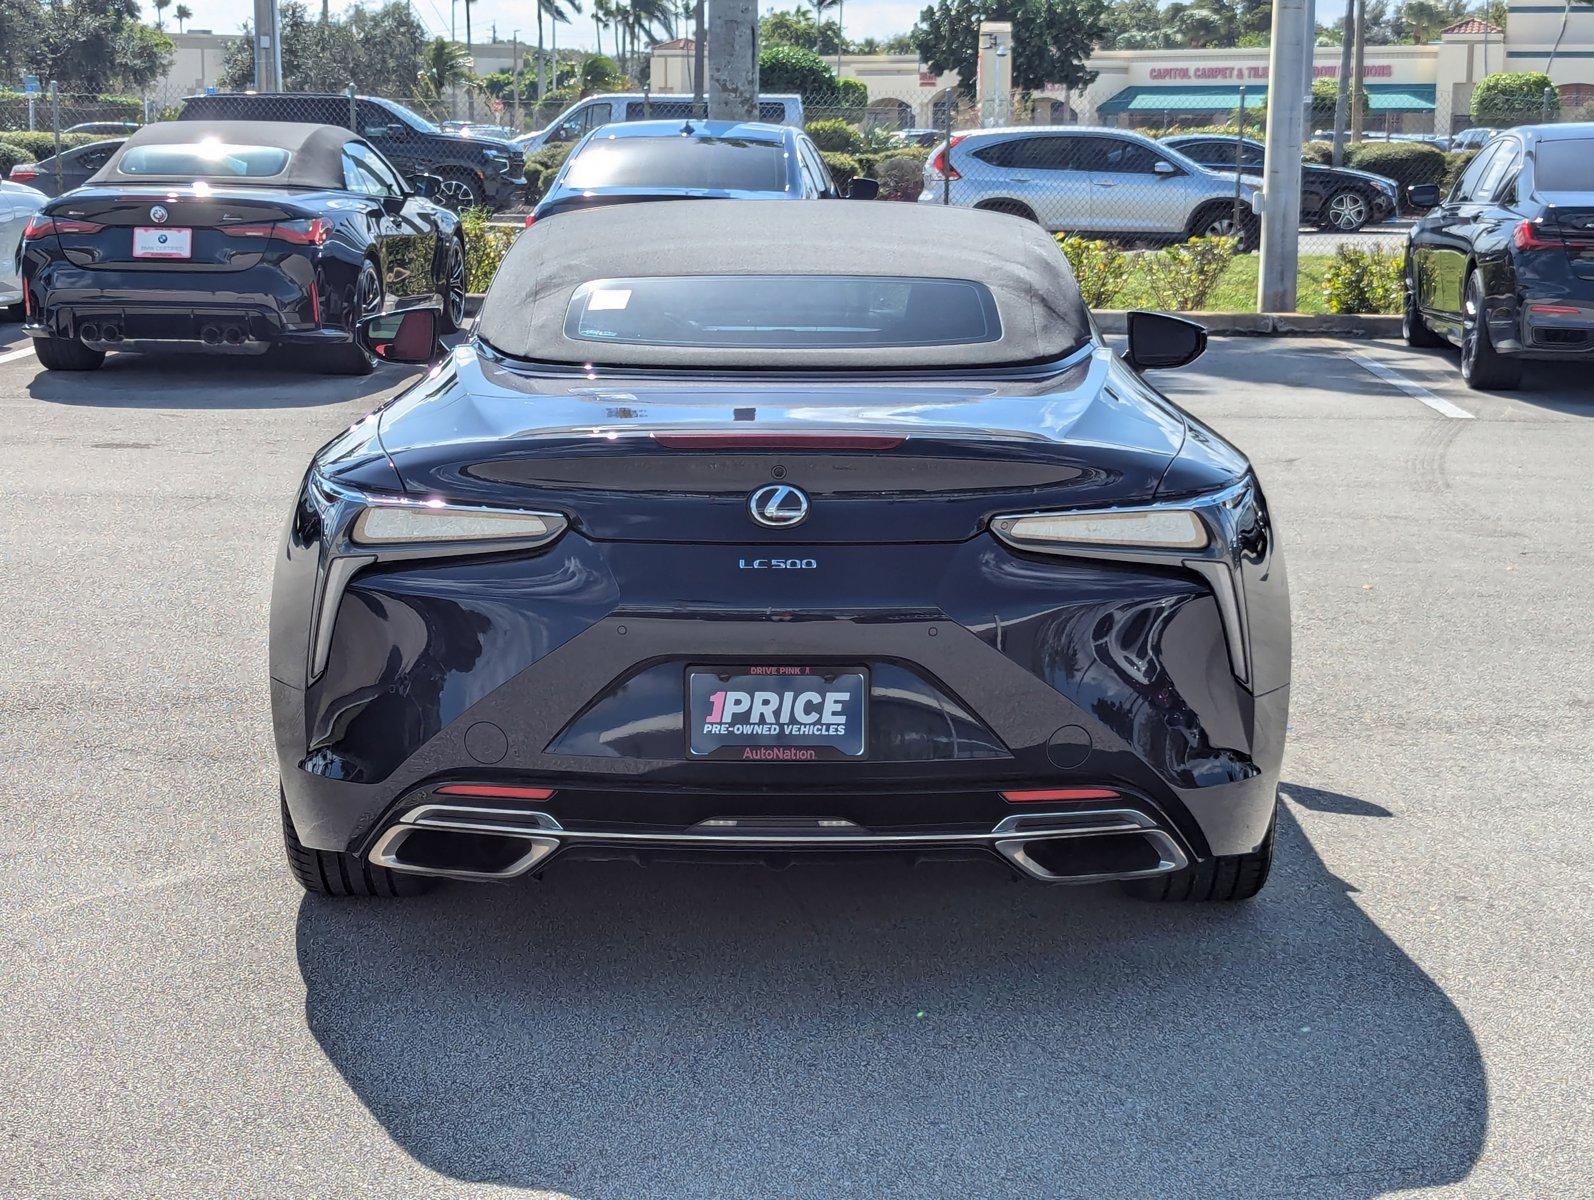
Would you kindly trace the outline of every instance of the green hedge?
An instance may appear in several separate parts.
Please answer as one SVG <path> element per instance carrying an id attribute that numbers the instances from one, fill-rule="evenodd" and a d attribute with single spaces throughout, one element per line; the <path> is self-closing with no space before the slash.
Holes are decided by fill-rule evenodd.
<path id="1" fill-rule="evenodd" d="M 1471 98 L 1471 116 L 1475 125 L 1509 126 L 1517 124 L 1532 124 L 1556 120 L 1560 113 L 1559 95 L 1547 73 L 1531 72 L 1505 72 L 1488 75 L 1477 84 Z M 1546 91 L 1550 97 L 1546 107 Z"/>
<path id="2" fill-rule="evenodd" d="M 858 157 L 848 154 L 829 152 L 822 152 L 821 156 L 838 188 L 844 192 L 852 179 L 862 174 L 862 166 Z"/>
<path id="3" fill-rule="evenodd" d="M 27 151 L 30 160 L 35 161 L 53 156 L 55 143 L 53 133 L 19 130 L 0 130 L 0 141 Z M 105 140 L 112 135 L 98 134 L 62 134 L 61 145 L 62 150 Z"/>
<path id="4" fill-rule="evenodd" d="M 1340 246 L 1325 271 L 1322 288 L 1327 307 L 1331 313 L 1394 313 L 1400 311 L 1403 300 L 1403 258 L 1399 252 L 1385 253 L 1377 249 L 1369 250 Z"/>
<path id="5" fill-rule="evenodd" d="M 15 164 L 33 161 L 33 156 L 25 149 L 4 141 L 0 141 L 0 178 L 7 176 Z"/>
<path id="6" fill-rule="evenodd" d="M 1415 184 L 1440 184 L 1446 169 L 1446 152 L 1428 143 L 1365 141 L 1350 148 L 1346 158 L 1346 165 L 1393 179 L 1402 190 Z"/>
<path id="7" fill-rule="evenodd" d="M 488 225 L 489 211 L 483 207 L 465 210 L 460 216 L 466 239 L 467 261 L 467 291 L 471 293 L 485 293 L 511 244 L 520 231 L 515 229 Z"/>
<path id="8" fill-rule="evenodd" d="M 924 158 L 903 155 L 887 157 L 870 173 L 880 183 L 880 199 L 906 202 L 917 201 L 922 190 L 924 179 L 923 173 Z"/>
<path id="9" fill-rule="evenodd" d="M 858 127 L 845 120 L 826 118 L 808 122 L 805 130 L 820 151 L 856 155 L 862 152 L 864 147 L 864 138 Z"/>

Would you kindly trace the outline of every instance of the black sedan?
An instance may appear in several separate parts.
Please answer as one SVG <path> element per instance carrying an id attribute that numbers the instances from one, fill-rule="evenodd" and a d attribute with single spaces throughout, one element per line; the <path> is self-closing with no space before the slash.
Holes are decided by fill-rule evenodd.
<path id="1" fill-rule="evenodd" d="M 108 139 L 73 148 L 37 161 L 14 164 L 9 174 L 10 180 L 33 188 L 49 196 L 58 196 L 83 185 L 103 168 L 122 143 L 121 139 Z"/>
<path id="2" fill-rule="evenodd" d="M 289 864 L 310 891 L 398 895 L 433 877 L 500 880 L 584 855 L 643 857 L 680 853 L 787 861 L 868 852 L 981 857 L 1041 882 L 1127 881 L 1151 899 L 1236 900 L 1256 894 L 1268 874 L 1291 675 L 1286 573 L 1263 491 L 1243 454 L 1148 385 L 1142 371 L 1185 364 L 1202 351 L 1204 331 L 1176 317 L 1134 314 L 1126 359 L 1102 344 L 1056 242 L 1032 223 L 956 208 L 708 200 L 607 206 L 535 226 L 513 244 L 487 296 L 474 340 L 316 454 L 291 512 L 275 567 L 269 664 Z M 434 353 L 433 315 L 422 309 L 365 323 L 366 340 L 386 358 L 427 362 Z"/>
<path id="3" fill-rule="evenodd" d="M 29 223 L 22 246 L 25 324 L 45 368 L 82 371 L 100 366 L 107 351 L 194 350 L 218 354 L 255 355 L 280 345 L 328 373 L 365 374 L 378 361 L 354 336 L 357 320 L 395 306 L 441 301 L 445 328 L 456 329 L 464 314 L 465 244 L 458 217 L 427 199 L 438 181 L 424 176 L 407 184 L 372 146 L 342 128 L 269 122 L 179 122 L 146 126 L 127 140 L 87 185 L 50 202 Z"/>
<path id="4" fill-rule="evenodd" d="M 1462 376 L 1469 387 L 1506 390 L 1519 385 L 1525 360 L 1594 360 L 1594 123 L 1518 127 L 1494 139 L 1476 156 L 1444 199 L 1432 184 L 1410 188 L 1413 205 L 1431 210 L 1408 233 L 1404 322 L 1405 339 L 1414 346 L 1460 345 Z"/>
<path id="5" fill-rule="evenodd" d="M 1306 162 L 1302 171 L 1301 220 L 1338 233 L 1355 232 L 1369 223 L 1386 221 L 1398 208 L 1399 193 L 1395 182 L 1373 173 Z M 1228 135 L 1185 135 L 1163 138 L 1165 143 L 1205 166 L 1233 171 L 1238 153 L 1242 171 L 1255 174 L 1263 170 L 1266 146 L 1257 140 Z"/>

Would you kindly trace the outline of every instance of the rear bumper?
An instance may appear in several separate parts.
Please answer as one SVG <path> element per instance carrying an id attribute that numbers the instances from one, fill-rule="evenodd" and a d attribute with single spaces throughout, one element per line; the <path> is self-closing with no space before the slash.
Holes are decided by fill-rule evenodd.
<path id="1" fill-rule="evenodd" d="M 1217 599 L 1200 575 L 1119 564 L 1037 560 L 983 536 L 961 544 L 816 547 L 829 575 L 806 585 L 834 596 L 801 598 L 796 582 L 738 578 L 735 552 L 722 547 L 592 542 L 571 531 L 545 552 L 493 560 L 392 564 L 354 574 L 334 611 L 325 669 L 307 684 L 317 561 L 312 511 L 301 504 L 278 560 L 272 619 L 272 699 L 283 792 L 305 845 L 368 855 L 442 784 L 478 782 L 552 790 L 552 801 L 518 807 L 549 815 L 563 831 L 542 831 L 560 852 L 634 850 L 748 850 L 727 840 L 701 841 L 703 821 L 842 821 L 797 851 L 883 849 L 858 839 L 930 834 L 937 850 L 999 853 L 991 839 L 1004 819 L 1038 810 L 1003 798 L 1005 790 L 1088 786 L 1114 791 L 1114 805 L 1145 813 L 1187 859 L 1250 851 L 1262 841 L 1274 808 L 1288 705 L 1288 615 L 1281 560 L 1264 547 L 1245 589 L 1253 673 L 1267 688 L 1257 695 L 1236 679 Z M 859 665 L 871 679 L 869 755 L 858 761 L 783 762 L 692 759 L 686 749 L 684 699 L 688 667 L 702 663 Z M 703 604 L 682 603 L 684 580 Z"/>

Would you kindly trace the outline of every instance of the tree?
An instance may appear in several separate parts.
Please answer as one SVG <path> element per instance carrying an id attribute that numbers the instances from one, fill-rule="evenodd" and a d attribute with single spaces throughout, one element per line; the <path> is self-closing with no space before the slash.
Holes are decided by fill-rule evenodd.
<path id="1" fill-rule="evenodd" d="M 157 30 L 164 30 L 164 10 L 172 5 L 172 0 L 151 0 L 152 4 L 156 11 L 156 17 L 155 26 Z"/>
<path id="2" fill-rule="evenodd" d="M 798 93 L 806 103 L 833 104 L 837 91 L 836 77 L 833 70 L 813 51 L 789 45 L 768 45 L 761 50 L 759 60 L 760 90 L 767 93 Z"/>
<path id="3" fill-rule="evenodd" d="M 173 11 L 173 16 L 179 25 L 179 33 L 183 32 L 186 21 L 192 18 L 193 14 L 191 9 L 185 4 L 177 4 Z"/>
<path id="4" fill-rule="evenodd" d="M 301 0 L 290 0 L 278 10 L 284 91 L 340 91 L 352 81 L 360 92 L 400 97 L 411 94 L 417 88 L 430 38 L 404 0 L 393 0 L 377 9 L 355 7 L 341 18 L 311 19 Z M 227 46 L 220 81 L 222 88 L 238 90 L 252 86 L 254 75 L 252 34 L 246 23 L 243 36 Z"/>
<path id="5" fill-rule="evenodd" d="M 759 40 L 761 46 L 786 45 L 812 51 L 821 55 L 833 55 L 843 48 L 844 43 L 840 26 L 834 20 L 820 21 L 811 13 L 800 8 L 792 11 L 774 11 L 764 15 L 759 22 Z"/>
<path id="6" fill-rule="evenodd" d="M 1548 74 L 1541 72 L 1509 72 L 1491 74 L 1478 83 L 1471 97 L 1471 116 L 1475 125 L 1504 126 L 1557 118 L 1560 111 L 1559 97 Z"/>
<path id="7" fill-rule="evenodd" d="M 1467 16 L 1469 5 L 1468 0 L 1409 0 L 1400 11 L 1400 18 L 1406 28 L 1407 36 L 1412 44 L 1423 44 L 1436 40 L 1444 29 Z"/>
<path id="8" fill-rule="evenodd" d="M 15 6 L 14 11 L 32 23 L 32 34 L 23 33 L 28 46 L 21 60 L 24 69 L 44 79 L 56 79 L 63 92 L 102 93 L 120 88 L 139 90 L 166 72 L 173 56 L 173 44 L 164 34 L 139 24 L 137 0 L 54 0 L 47 9 L 35 0 Z"/>
<path id="9" fill-rule="evenodd" d="M 429 97 L 441 97 L 454 87 L 472 80 L 467 47 L 438 36 L 427 45 L 418 79 L 422 94 Z"/>
<path id="10" fill-rule="evenodd" d="M 1311 120 L 1314 128 L 1326 126 L 1332 128 L 1335 123 L 1340 90 L 1340 82 L 1332 79 L 1318 79 L 1313 82 L 1311 90 Z M 1368 94 L 1364 85 L 1361 89 L 1361 101 L 1365 112 L 1369 105 Z"/>
<path id="11" fill-rule="evenodd" d="M 1013 27 L 1013 85 L 1027 91 L 1055 85 L 1073 90 L 1085 87 L 1097 77 L 1085 65 L 1092 48 L 1106 33 L 1107 0 L 939 0 L 923 10 L 912 34 L 920 60 L 937 73 L 958 72 L 961 92 L 972 94 L 976 77 L 978 24 L 983 19 L 1012 21 Z"/>

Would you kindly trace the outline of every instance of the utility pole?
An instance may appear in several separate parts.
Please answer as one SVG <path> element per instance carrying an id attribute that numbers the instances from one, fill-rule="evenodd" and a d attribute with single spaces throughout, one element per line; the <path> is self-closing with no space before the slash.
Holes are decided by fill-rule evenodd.
<path id="1" fill-rule="evenodd" d="M 1352 90 L 1358 87 L 1358 81 L 1352 78 L 1352 56 L 1355 37 L 1354 0 L 1347 0 L 1342 28 L 1342 42 L 1339 72 L 1339 87 L 1335 108 L 1332 159 L 1332 165 L 1337 168 L 1343 166 L 1345 138 Z"/>
<path id="2" fill-rule="evenodd" d="M 254 0 L 254 35 L 255 91 L 263 93 L 282 91 L 282 76 L 279 22 L 277 0 Z"/>
<path id="3" fill-rule="evenodd" d="M 1288 312 L 1296 309 L 1302 148 L 1309 101 L 1312 59 L 1309 0 L 1273 0 L 1271 39 L 1258 300 L 1259 312 Z"/>
<path id="4" fill-rule="evenodd" d="M 758 114 L 757 0 L 712 0 L 709 15 L 707 76 L 708 111 L 711 120 L 754 121 Z"/>
<path id="5" fill-rule="evenodd" d="M 1362 138 L 1365 117 L 1363 99 L 1364 56 L 1366 35 L 1366 0 L 1347 0 L 1347 4 L 1354 4 L 1355 14 L 1354 27 L 1354 49 L 1351 79 L 1351 127 L 1350 138 L 1353 143 L 1359 143 Z"/>
<path id="6" fill-rule="evenodd" d="M 472 0 L 464 0 L 465 14 L 466 44 L 467 53 L 466 64 L 469 69 L 474 69 L 474 52 L 471 29 L 471 6 Z M 467 100 L 467 117 L 469 121 L 474 122 L 476 118 L 475 105 L 475 89 L 467 82 L 466 86 Z"/>
<path id="7" fill-rule="evenodd" d="M 705 25 L 705 0 L 696 0 L 694 8 L 694 26 L 693 115 L 698 116 L 706 116 L 705 102 L 705 58 L 706 48 Z"/>
<path id="8" fill-rule="evenodd" d="M 518 132 L 522 129 L 521 120 L 522 115 L 520 82 L 521 74 L 521 65 L 518 41 L 518 27 L 512 34 L 512 54 L 511 61 L 513 108 L 513 128 Z"/>

